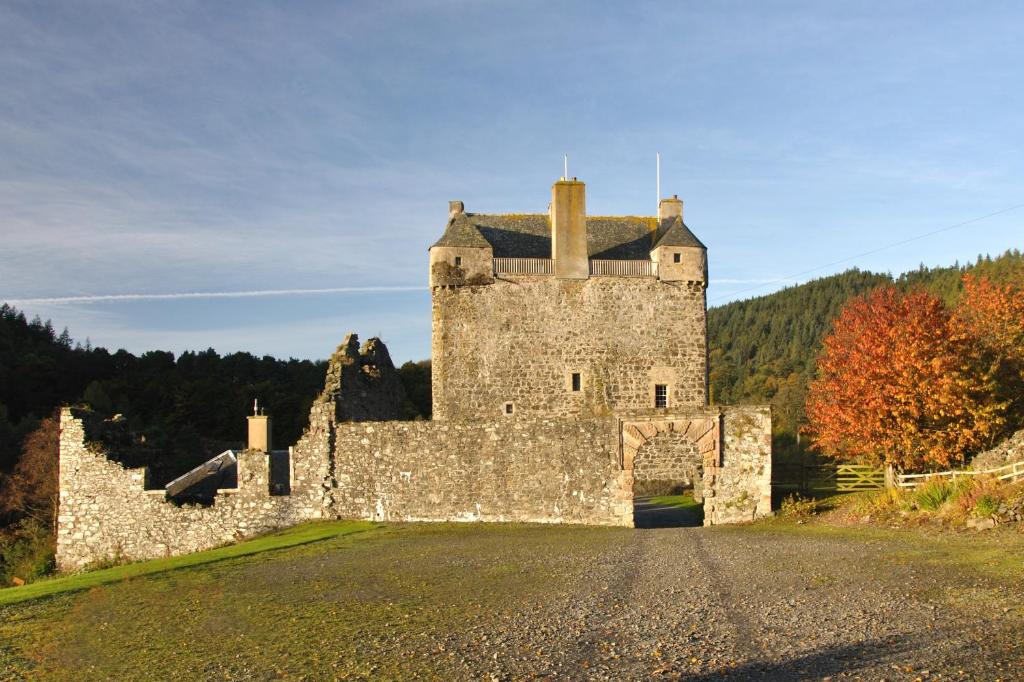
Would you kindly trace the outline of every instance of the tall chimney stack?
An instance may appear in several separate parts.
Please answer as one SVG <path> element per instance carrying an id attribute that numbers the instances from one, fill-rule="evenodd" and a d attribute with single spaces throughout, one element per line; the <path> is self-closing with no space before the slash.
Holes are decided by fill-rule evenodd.
<path id="1" fill-rule="evenodd" d="M 552 191 L 551 214 L 552 236 L 552 257 L 554 261 L 554 273 L 557 278 L 566 279 L 588 279 L 589 273 L 585 202 L 585 184 L 575 179 L 562 178 L 553 184 Z"/>
<path id="2" fill-rule="evenodd" d="M 683 201 L 676 195 L 669 199 L 661 199 L 659 202 L 659 222 L 667 218 L 682 217 L 683 207 Z"/>
<path id="3" fill-rule="evenodd" d="M 266 452 L 270 452 L 272 448 L 271 428 L 272 428 L 271 418 L 259 407 L 258 408 L 258 400 L 254 405 L 254 414 L 248 417 L 248 449 Z"/>

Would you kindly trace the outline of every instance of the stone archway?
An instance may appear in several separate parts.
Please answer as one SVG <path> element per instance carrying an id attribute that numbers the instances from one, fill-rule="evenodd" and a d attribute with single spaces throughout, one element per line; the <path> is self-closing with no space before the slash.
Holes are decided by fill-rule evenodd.
<path id="1" fill-rule="evenodd" d="M 701 487 L 706 511 L 710 501 L 715 495 L 715 485 L 721 463 L 721 419 L 718 414 L 687 418 L 672 418 L 622 421 L 621 426 L 621 436 L 620 465 L 623 472 L 621 496 L 632 501 L 636 482 L 635 463 L 644 446 L 660 436 L 669 436 L 685 440 L 694 444 L 700 457 Z M 705 514 L 705 525 L 709 524 L 709 515 Z"/>

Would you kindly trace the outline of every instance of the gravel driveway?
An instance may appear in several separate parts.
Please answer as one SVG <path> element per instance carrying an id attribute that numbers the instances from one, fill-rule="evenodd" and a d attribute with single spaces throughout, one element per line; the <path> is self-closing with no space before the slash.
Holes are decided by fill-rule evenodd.
<path id="1" fill-rule="evenodd" d="M 1024 679 L 1020 584 L 963 575 L 948 565 L 893 561 L 890 542 L 755 533 L 729 529 L 658 529 L 632 531 L 621 545 L 597 558 L 577 583 L 575 598 L 538 606 L 535 610 L 509 614 L 500 627 L 471 631 L 475 638 L 454 637 L 456 645 L 472 663 L 472 673 L 499 679 L 544 676 L 586 679 L 689 679 L 796 679 Z"/>
<path id="2" fill-rule="evenodd" d="M 848 530 L 765 523 L 753 527 L 625 529 L 466 524 L 387 526 L 364 534 L 104 587 L 87 592 L 0 609 L 0 679 L 527 679 L 668 680 L 827 679 L 904 680 L 929 679 L 1024 680 L 1021 536 L 1007 532 L 1005 546 L 987 536 L 929 537 L 914 531 Z"/>

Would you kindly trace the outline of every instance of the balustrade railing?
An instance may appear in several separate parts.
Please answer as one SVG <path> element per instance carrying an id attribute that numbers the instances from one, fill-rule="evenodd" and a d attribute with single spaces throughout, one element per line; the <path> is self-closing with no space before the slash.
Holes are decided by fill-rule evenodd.
<path id="1" fill-rule="evenodd" d="M 649 260 L 598 260 L 589 260 L 589 276 L 650 277 L 656 277 L 658 273 L 657 263 Z M 534 258 L 519 258 L 497 257 L 493 259 L 493 274 L 498 275 L 528 275 L 539 276 L 552 275 L 554 270 L 554 259 Z"/>
<path id="2" fill-rule="evenodd" d="M 657 263 L 650 260 L 590 260 L 590 276 L 649 277 L 657 277 Z"/>
<path id="3" fill-rule="evenodd" d="M 549 275 L 553 274 L 553 260 L 540 258 L 512 258 L 502 257 L 493 259 L 493 269 L 495 275 L 505 274 L 512 275 Z"/>

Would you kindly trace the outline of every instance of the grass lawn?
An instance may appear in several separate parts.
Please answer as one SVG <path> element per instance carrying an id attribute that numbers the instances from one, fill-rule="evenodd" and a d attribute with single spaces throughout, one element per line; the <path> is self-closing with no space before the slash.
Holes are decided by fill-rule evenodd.
<path id="1" fill-rule="evenodd" d="M 84 592 L 51 592 L 52 596 L 0 608 L 0 679 L 77 679 L 346 679 L 400 679 L 413 669 L 428 675 L 437 658 L 447 661 L 447 652 L 431 653 L 436 632 L 461 632 L 522 601 L 540 603 L 573 597 L 564 586 L 588 567 L 587 557 L 604 553 L 631 529 L 507 524 L 431 524 L 387 525 L 323 523 L 306 526 L 307 545 L 202 563 L 191 556 L 194 564 L 170 572 L 165 562 L 130 580 L 108 580 Z M 368 654 L 372 650 L 392 651 L 386 656 Z"/>
<path id="2" fill-rule="evenodd" d="M 634 501 L 634 522 L 638 528 L 655 528 L 689 526 L 693 527 L 702 525 L 704 518 L 703 502 L 698 502 L 693 499 L 692 492 L 688 492 L 682 494 L 646 496 L 637 497 Z"/>
<path id="3" fill-rule="evenodd" d="M 671 507 L 681 509 L 697 509 L 702 507 L 703 503 L 695 501 L 691 492 L 677 495 L 662 495 L 650 497 L 649 500 L 653 505 L 664 507 Z"/>
<path id="4" fill-rule="evenodd" d="M 100 585 L 182 568 L 197 566 L 210 563 L 309 543 L 368 530 L 374 527 L 372 523 L 351 521 L 335 521 L 305 524 L 236 544 L 187 555 L 127 564 L 104 569 L 41 580 L 24 586 L 0 589 L 0 606 L 53 595 L 92 588 Z"/>

